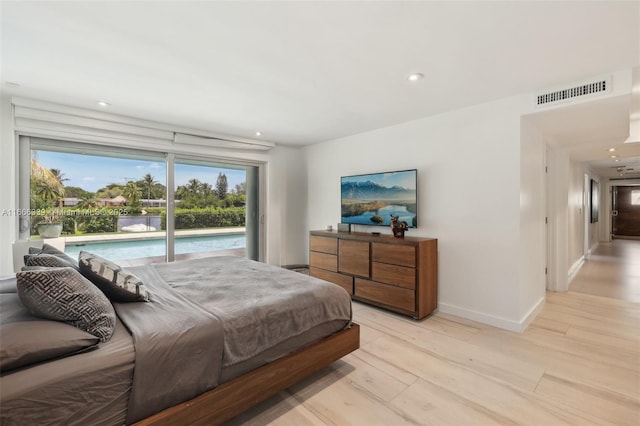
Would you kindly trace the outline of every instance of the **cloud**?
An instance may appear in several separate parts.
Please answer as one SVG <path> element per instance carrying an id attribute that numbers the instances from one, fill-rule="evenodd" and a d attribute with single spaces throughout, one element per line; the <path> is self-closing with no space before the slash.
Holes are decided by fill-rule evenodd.
<path id="1" fill-rule="evenodd" d="M 92 182 L 96 180 L 96 178 L 91 176 L 86 176 L 88 177 L 83 177 L 82 180 L 84 182 Z"/>
<path id="2" fill-rule="evenodd" d="M 153 162 L 147 165 L 148 164 L 145 164 L 137 165 L 136 168 L 137 170 L 141 170 L 150 169 L 155 170 L 163 168 L 163 165 L 159 163 L 155 162 Z"/>

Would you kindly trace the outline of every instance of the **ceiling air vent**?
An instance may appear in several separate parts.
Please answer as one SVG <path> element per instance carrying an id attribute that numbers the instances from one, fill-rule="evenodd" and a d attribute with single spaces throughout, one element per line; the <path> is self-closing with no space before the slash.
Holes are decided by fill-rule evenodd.
<path id="1" fill-rule="evenodd" d="M 611 87 L 610 77 L 606 78 L 601 78 L 594 81 L 583 83 L 577 83 L 565 88 L 548 90 L 535 95 L 535 104 L 539 107 L 550 105 L 555 105 L 561 103 L 566 103 L 578 98 L 592 97 L 595 95 L 600 95 L 609 92 Z"/>

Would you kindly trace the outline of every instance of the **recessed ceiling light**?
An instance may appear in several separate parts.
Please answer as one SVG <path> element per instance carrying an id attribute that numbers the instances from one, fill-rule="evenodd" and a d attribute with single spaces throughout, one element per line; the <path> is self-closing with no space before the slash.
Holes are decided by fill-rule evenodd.
<path id="1" fill-rule="evenodd" d="M 615 159 L 615 162 L 619 162 L 620 160 L 619 159 Z"/>
<path id="2" fill-rule="evenodd" d="M 609 148 L 608 151 L 610 152 L 614 152 L 615 150 L 615 148 Z"/>
<path id="3" fill-rule="evenodd" d="M 424 79 L 424 75 L 420 73 L 412 73 L 414 74 L 410 74 L 407 78 L 409 81 L 414 82 L 422 79 L 423 77 Z"/>
<path id="4" fill-rule="evenodd" d="M 611 155 L 613 156 L 610 156 L 610 158 L 616 158 L 619 156 L 615 155 Z"/>
<path id="5" fill-rule="evenodd" d="M 101 107 L 107 107 L 111 105 L 108 102 L 104 101 L 97 101 L 97 105 Z"/>
<path id="6" fill-rule="evenodd" d="M 258 131 L 256 132 L 255 133 L 256 136 L 261 136 L 262 134 L 262 133 Z"/>

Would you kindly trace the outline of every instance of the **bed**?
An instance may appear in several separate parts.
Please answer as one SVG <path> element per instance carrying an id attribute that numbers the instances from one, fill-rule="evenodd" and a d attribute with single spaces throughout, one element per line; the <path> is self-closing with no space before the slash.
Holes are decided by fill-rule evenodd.
<path id="1" fill-rule="evenodd" d="M 91 335 L 78 338 L 86 348 L 18 366 L 3 367 L 0 379 L 0 421 L 3 425 L 22 424 L 91 424 L 108 425 L 219 424 L 301 380 L 359 347 L 359 327 L 351 321 L 350 295 L 338 286 L 298 273 L 237 257 L 213 257 L 137 267 L 126 270 L 144 283 L 145 300 L 123 301 L 110 297 L 115 314 L 110 338 L 90 346 Z M 5 353 L 12 336 L 24 346 L 27 339 L 15 338 L 28 335 L 40 345 L 44 333 L 49 340 L 56 340 L 59 332 L 51 327 L 71 327 L 64 332 L 78 331 L 78 327 L 36 316 L 23 306 L 24 286 L 19 295 L 17 283 L 28 274 L 43 274 L 44 266 L 31 266 L 32 270 L 0 281 L 0 345 Z M 56 271 L 78 275 L 72 268 L 46 266 L 48 275 Z"/>

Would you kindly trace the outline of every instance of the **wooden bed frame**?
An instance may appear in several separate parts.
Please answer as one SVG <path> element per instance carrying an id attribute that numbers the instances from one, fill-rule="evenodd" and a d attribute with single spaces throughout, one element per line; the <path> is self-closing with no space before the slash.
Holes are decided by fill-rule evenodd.
<path id="1" fill-rule="evenodd" d="M 313 344 L 227 382 L 191 400 L 166 409 L 134 424 L 134 426 L 152 426 L 185 424 L 194 425 L 218 425 L 232 418 L 283 390 L 295 384 L 353 351 L 359 348 L 360 325 L 353 323 L 351 327 L 327 337 Z"/>

